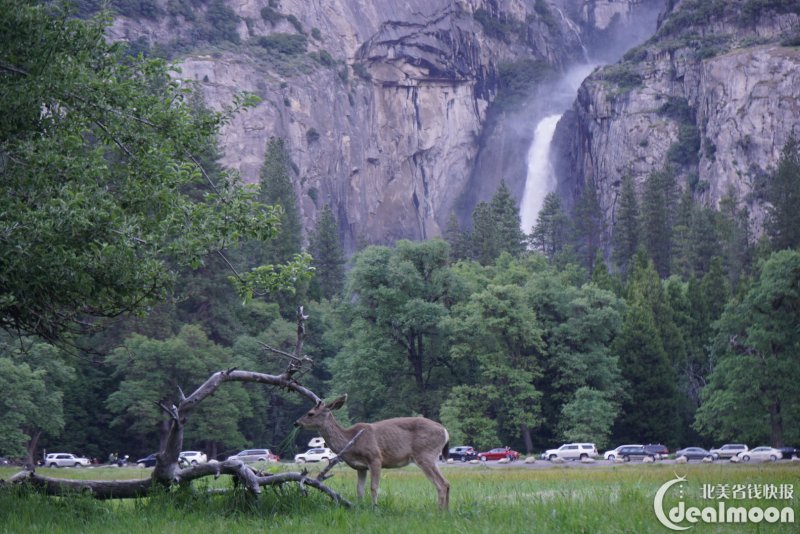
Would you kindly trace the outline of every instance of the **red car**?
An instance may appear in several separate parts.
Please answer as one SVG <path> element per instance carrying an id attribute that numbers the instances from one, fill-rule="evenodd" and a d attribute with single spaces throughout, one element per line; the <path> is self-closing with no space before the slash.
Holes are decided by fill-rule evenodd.
<path id="1" fill-rule="evenodd" d="M 518 452 L 506 447 L 504 448 L 495 448 L 488 451 L 479 453 L 477 458 L 482 461 L 493 460 L 499 460 L 505 458 L 513 461 L 519 459 L 520 454 Z"/>

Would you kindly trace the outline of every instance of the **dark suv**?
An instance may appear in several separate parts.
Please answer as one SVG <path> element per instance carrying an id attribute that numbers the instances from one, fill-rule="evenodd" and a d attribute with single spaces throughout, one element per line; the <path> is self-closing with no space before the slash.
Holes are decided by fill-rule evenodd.
<path id="1" fill-rule="evenodd" d="M 649 444 L 644 446 L 644 450 L 655 459 L 662 459 L 666 458 L 669 453 L 668 449 L 665 445 L 661 444 Z"/>
<path id="2" fill-rule="evenodd" d="M 470 446 L 460 446 L 449 449 L 448 455 L 448 459 L 458 460 L 464 462 L 478 458 L 478 455 L 474 448 Z"/>
<path id="3" fill-rule="evenodd" d="M 644 459 L 646 456 L 656 461 L 657 458 L 655 453 L 648 452 L 644 446 L 635 446 L 627 446 L 620 448 L 617 452 L 618 457 L 625 461 L 631 461 L 631 459 Z"/>

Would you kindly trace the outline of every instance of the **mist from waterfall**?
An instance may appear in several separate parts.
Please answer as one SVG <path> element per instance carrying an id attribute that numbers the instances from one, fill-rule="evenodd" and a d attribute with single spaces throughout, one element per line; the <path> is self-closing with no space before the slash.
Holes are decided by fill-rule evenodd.
<path id="1" fill-rule="evenodd" d="M 547 98 L 543 100 L 527 157 L 527 175 L 520 210 L 521 229 L 526 233 L 530 233 L 547 194 L 556 189 L 557 181 L 549 156 L 551 143 L 558 121 L 574 100 L 581 83 L 594 69 L 599 64 L 585 63 L 572 68 L 549 89 Z"/>

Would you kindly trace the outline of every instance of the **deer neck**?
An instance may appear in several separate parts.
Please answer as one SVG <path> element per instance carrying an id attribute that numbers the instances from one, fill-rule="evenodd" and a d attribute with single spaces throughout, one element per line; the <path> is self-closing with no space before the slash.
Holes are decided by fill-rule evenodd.
<path id="1" fill-rule="evenodd" d="M 318 429 L 321 435 L 330 449 L 337 454 L 346 446 L 356 433 L 352 428 L 346 429 L 339 425 L 333 416 L 327 417 L 324 424 Z"/>

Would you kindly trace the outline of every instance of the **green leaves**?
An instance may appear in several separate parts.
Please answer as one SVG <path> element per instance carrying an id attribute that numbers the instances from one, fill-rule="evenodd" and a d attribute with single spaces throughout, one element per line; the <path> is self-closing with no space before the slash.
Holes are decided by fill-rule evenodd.
<path id="1" fill-rule="evenodd" d="M 225 172 L 207 173 L 197 159 L 213 145 L 216 132 L 234 113 L 255 103 L 258 98 L 248 94 L 237 97 L 230 108 L 211 114 L 192 105 L 192 85 L 175 78 L 177 71 L 162 60 L 126 57 L 122 46 L 106 42 L 105 29 L 110 20 L 104 15 L 87 21 L 74 18 L 55 4 L 36 5 L 18 0 L 0 0 L 0 26 L 4 37 L 0 45 L 0 166 L 2 181 L 0 200 L 0 327 L 35 334 L 51 341 L 88 320 L 135 312 L 163 299 L 172 290 L 176 269 L 201 267 L 206 256 L 233 246 L 245 239 L 267 240 L 275 237 L 281 210 L 258 203 L 255 192 L 242 186 L 235 175 Z M 265 288 L 273 289 L 302 277 L 304 261 L 297 261 L 271 276 L 257 275 Z"/>

